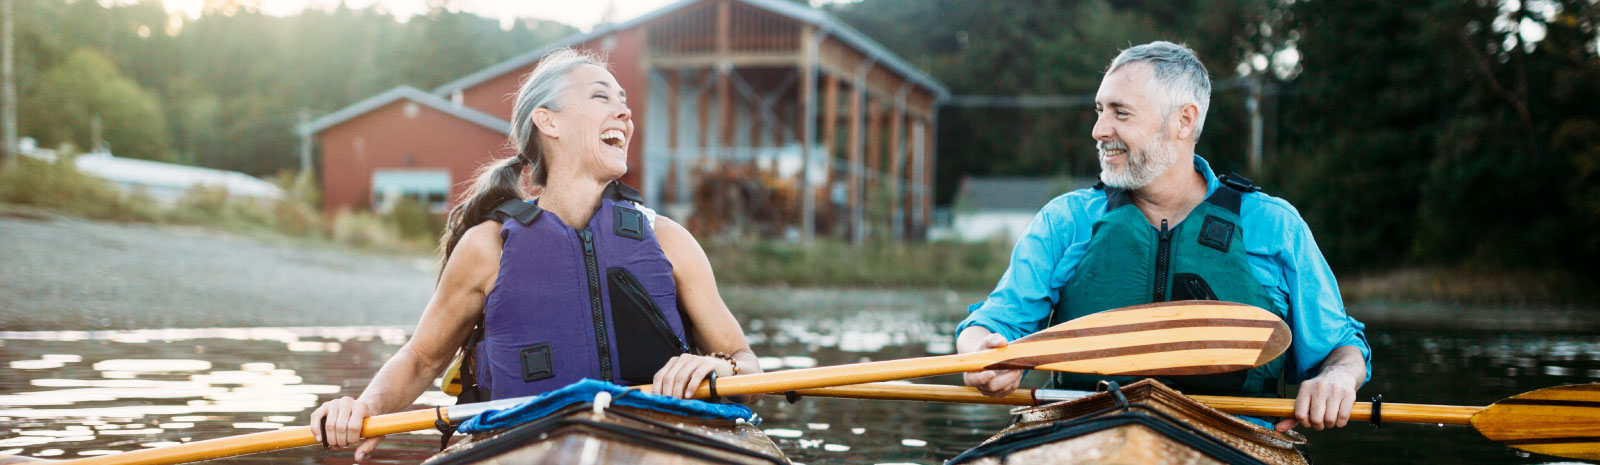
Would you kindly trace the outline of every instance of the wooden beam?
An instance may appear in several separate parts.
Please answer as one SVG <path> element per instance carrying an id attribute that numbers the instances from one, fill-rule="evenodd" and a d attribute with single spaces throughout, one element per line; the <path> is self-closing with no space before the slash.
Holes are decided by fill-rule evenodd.
<path id="1" fill-rule="evenodd" d="M 727 54 L 703 53 L 694 53 L 667 55 L 657 55 L 650 57 L 647 66 L 658 69 L 698 69 L 717 66 L 727 63 L 731 64 L 735 67 L 787 67 L 800 66 L 802 59 L 800 54 L 788 52 L 731 52 Z"/>

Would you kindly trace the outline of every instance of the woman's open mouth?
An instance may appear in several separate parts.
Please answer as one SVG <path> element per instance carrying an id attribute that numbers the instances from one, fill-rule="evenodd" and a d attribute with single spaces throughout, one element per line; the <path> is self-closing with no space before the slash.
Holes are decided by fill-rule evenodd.
<path id="1" fill-rule="evenodd" d="M 614 147 L 621 148 L 625 146 L 626 140 L 624 134 L 621 130 L 611 129 L 602 132 L 600 136 L 601 141 L 606 144 Z"/>

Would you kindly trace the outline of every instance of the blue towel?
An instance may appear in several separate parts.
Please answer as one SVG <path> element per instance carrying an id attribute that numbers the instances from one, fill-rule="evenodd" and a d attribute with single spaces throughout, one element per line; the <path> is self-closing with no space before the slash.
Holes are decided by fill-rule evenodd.
<path id="1" fill-rule="evenodd" d="M 749 407 L 741 404 L 726 404 L 682 399 L 634 390 L 607 382 L 590 379 L 582 379 L 574 384 L 540 395 L 511 408 L 487 411 L 461 424 L 458 430 L 465 433 L 475 433 L 508 428 L 540 419 L 569 405 L 591 402 L 600 391 L 610 392 L 613 397 L 612 404 L 652 410 L 665 413 L 699 418 L 731 420 L 741 419 L 759 426 L 760 420 Z"/>

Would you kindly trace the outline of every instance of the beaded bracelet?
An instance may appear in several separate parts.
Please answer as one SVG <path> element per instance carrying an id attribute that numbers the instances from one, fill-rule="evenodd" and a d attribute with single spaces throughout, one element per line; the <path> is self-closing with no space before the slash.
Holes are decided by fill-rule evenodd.
<path id="1" fill-rule="evenodd" d="M 714 352 L 706 355 L 708 356 L 724 360 L 730 363 L 732 367 L 732 375 L 738 375 L 740 371 L 737 360 L 732 356 L 723 352 Z"/>

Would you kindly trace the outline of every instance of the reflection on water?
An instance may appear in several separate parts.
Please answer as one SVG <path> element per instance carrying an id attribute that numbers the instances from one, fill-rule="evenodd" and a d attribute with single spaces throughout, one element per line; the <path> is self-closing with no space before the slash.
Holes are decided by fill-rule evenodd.
<path id="1" fill-rule="evenodd" d="M 302 425 L 317 403 L 342 395 L 357 395 L 380 365 L 407 339 L 407 329 L 397 327 L 336 327 L 328 328 L 232 328 L 113 331 L 0 332 L 0 418 L 0 453 L 50 458 L 84 457 Z M 1392 333 L 1375 328 L 1369 335 L 1377 354 L 1374 381 L 1361 391 L 1364 398 L 1380 392 L 1391 402 L 1482 405 L 1519 393 L 1553 385 L 1595 382 L 1600 376 L 1600 336 L 1429 331 Z M 1004 428 L 1008 418 L 1006 407 L 810 398 L 791 404 L 779 396 L 769 396 L 758 406 L 767 433 L 798 463 L 940 463 Z M 921 305 L 889 305 L 895 298 L 865 302 L 831 301 L 824 305 L 759 306 L 743 323 L 766 371 L 950 353 L 956 315 L 925 316 L 902 308 L 929 308 Z M 1346 429 L 1306 433 L 1313 439 L 1307 450 L 1314 463 L 1549 463 L 1548 458 L 1530 457 L 1481 438 L 1469 428 L 1394 424 L 1377 431 L 1360 423 Z M 381 451 L 379 463 L 415 463 L 437 449 L 438 432 L 430 430 L 389 438 Z M 349 454 L 306 448 L 231 459 L 235 463 L 349 463 Z M 449 405 L 454 399 L 430 389 L 419 405 Z M 943 305 L 949 296 L 935 293 L 919 297 Z M 958 383 L 958 376 L 943 376 L 920 382 Z"/>

